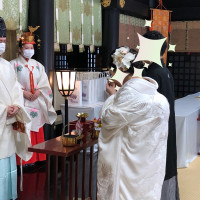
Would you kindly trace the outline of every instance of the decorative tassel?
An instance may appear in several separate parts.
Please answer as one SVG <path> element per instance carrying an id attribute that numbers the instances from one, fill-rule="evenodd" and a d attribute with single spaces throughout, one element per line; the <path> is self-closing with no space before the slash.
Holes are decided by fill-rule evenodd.
<path id="1" fill-rule="evenodd" d="M 31 72 L 30 68 L 29 70 L 28 65 L 25 65 L 25 68 L 26 66 L 29 71 L 31 73 L 29 74 L 30 84 L 31 93 L 34 94 L 34 82 L 33 71 L 32 73 L 33 69 L 34 69 L 34 66 L 32 66 L 32 70 Z M 28 63 L 28 60 L 27 61 Z"/>
<path id="2" fill-rule="evenodd" d="M 54 51 L 56 52 L 60 52 L 60 47 L 59 43 L 55 42 L 57 43 L 54 43 Z"/>
<path id="3" fill-rule="evenodd" d="M 152 24 L 151 22 L 151 27 L 148 28 L 150 29 L 148 30 L 153 31 L 153 9 L 151 9 L 151 18 Z"/>
<path id="4" fill-rule="evenodd" d="M 80 44 L 79 47 L 79 53 L 83 53 L 85 50 L 85 48 L 83 44 Z"/>
<path id="5" fill-rule="evenodd" d="M 67 52 L 73 52 L 73 48 L 72 44 L 67 44 Z"/>
<path id="6" fill-rule="evenodd" d="M 171 32 L 171 12 L 169 12 L 169 30 L 168 30 L 170 34 Z"/>
<path id="7" fill-rule="evenodd" d="M 90 53 L 94 53 L 95 52 L 95 48 L 94 45 L 90 45 Z"/>
<path id="8" fill-rule="evenodd" d="M 31 93 L 34 94 L 34 80 L 32 71 L 30 71 L 30 81 Z"/>

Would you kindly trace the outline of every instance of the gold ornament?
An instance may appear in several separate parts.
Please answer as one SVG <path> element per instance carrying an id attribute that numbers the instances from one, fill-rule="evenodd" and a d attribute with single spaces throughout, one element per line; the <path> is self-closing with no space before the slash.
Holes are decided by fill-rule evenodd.
<path id="1" fill-rule="evenodd" d="M 84 3 L 84 14 L 85 12 L 86 16 L 89 16 L 91 13 L 91 7 L 89 3 L 88 2 L 88 1 Z"/>
<path id="2" fill-rule="evenodd" d="M 75 115 L 79 118 L 87 118 L 88 117 L 88 113 L 77 113 L 77 115 Z"/>
<path id="3" fill-rule="evenodd" d="M 101 33 L 98 29 L 96 30 L 94 36 L 95 34 L 95 40 L 98 44 L 101 39 Z"/>
<path id="4" fill-rule="evenodd" d="M 36 31 L 40 26 L 32 27 L 33 26 L 28 26 L 29 30 L 31 33 L 32 36 L 32 33 Z"/>
<path id="5" fill-rule="evenodd" d="M 73 40 L 74 38 L 77 42 L 80 38 L 81 34 L 81 30 L 77 28 L 79 27 L 76 26 L 73 30 Z"/>
<path id="6" fill-rule="evenodd" d="M 120 0 L 120 7 L 123 8 L 125 4 L 125 0 Z"/>
<path id="7" fill-rule="evenodd" d="M 18 28 L 17 21 L 12 17 L 8 18 L 10 19 L 5 20 L 5 22 L 7 30 L 17 30 Z"/>
<path id="8" fill-rule="evenodd" d="M 63 13 L 67 8 L 67 1 L 65 0 L 59 0 L 59 6 Z"/>
<path id="9" fill-rule="evenodd" d="M 111 0 L 102 0 L 101 4 L 102 4 L 103 7 L 107 7 L 110 6 L 111 2 Z"/>

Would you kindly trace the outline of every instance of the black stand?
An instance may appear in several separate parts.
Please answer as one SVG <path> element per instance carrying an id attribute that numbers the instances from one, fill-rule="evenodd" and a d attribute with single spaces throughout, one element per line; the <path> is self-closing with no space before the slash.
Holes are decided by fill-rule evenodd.
<path id="1" fill-rule="evenodd" d="M 68 122 L 68 97 L 65 97 L 65 134 L 68 133 L 69 129 Z"/>

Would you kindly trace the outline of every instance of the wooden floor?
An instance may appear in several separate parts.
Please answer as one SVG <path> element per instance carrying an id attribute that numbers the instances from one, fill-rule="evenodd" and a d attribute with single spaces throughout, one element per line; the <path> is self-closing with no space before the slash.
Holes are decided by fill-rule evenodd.
<path id="1" fill-rule="evenodd" d="M 200 200 L 200 156 L 198 156 L 189 166 L 188 168 L 178 169 L 178 176 L 180 195 L 180 200 Z"/>
<path id="2" fill-rule="evenodd" d="M 180 195 L 180 200 L 200 200 L 200 156 L 198 156 L 189 166 L 188 168 L 178 169 L 178 176 Z M 23 191 L 21 192 L 19 191 L 19 187 L 18 188 L 18 199 L 16 200 L 44 200 L 45 182 L 46 175 L 45 172 L 45 166 L 39 166 L 27 173 L 24 173 L 23 178 Z M 20 182 L 20 176 L 18 176 L 18 187 Z"/>
<path id="3" fill-rule="evenodd" d="M 16 200 L 44 200 L 44 194 L 45 188 L 44 190 L 45 184 L 46 175 L 45 172 L 45 166 L 40 166 L 28 170 L 30 171 L 28 172 L 23 173 L 23 191 L 21 192 L 19 187 L 20 185 L 20 176 L 18 176 L 18 199 Z"/>

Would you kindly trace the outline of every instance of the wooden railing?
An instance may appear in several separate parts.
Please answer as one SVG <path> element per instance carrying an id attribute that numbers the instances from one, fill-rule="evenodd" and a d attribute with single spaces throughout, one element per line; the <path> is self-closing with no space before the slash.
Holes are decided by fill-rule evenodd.
<path id="1" fill-rule="evenodd" d="M 40 153 L 44 153 L 47 155 L 46 176 L 46 187 L 45 194 L 46 200 L 50 200 L 50 185 L 51 178 L 53 178 L 53 200 L 61 199 L 62 200 L 68 199 L 71 200 L 77 200 L 79 199 L 86 200 L 86 190 L 89 190 L 89 197 L 87 197 L 88 200 L 92 200 L 92 192 L 94 188 L 92 187 L 93 183 L 93 177 L 92 179 L 93 171 L 93 158 L 94 146 L 97 142 L 97 139 L 91 141 L 85 144 L 80 145 L 80 144 L 73 147 L 63 147 L 61 137 L 55 138 L 29 148 L 29 151 L 34 152 Z M 82 188 L 81 199 L 79 196 L 79 168 L 79 162 L 80 152 L 82 152 L 83 156 L 82 179 Z M 90 159 L 89 180 L 89 184 L 86 184 L 86 149 L 90 147 Z M 58 198 L 58 158 L 61 157 L 61 196 L 62 197 Z M 70 172 L 69 181 L 69 192 L 67 196 L 66 193 L 66 157 L 70 158 L 69 159 L 69 168 Z M 53 157 L 53 177 L 50 177 L 51 168 L 50 163 L 51 157 Z M 86 185 L 89 185 L 89 188 L 86 188 Z M 75 165 L 75 170 L 73 169 Z M 96 187 L 96 182 L 95 185 Z"/>

